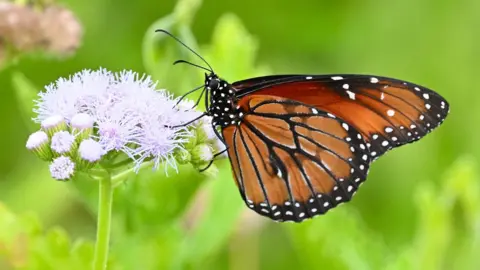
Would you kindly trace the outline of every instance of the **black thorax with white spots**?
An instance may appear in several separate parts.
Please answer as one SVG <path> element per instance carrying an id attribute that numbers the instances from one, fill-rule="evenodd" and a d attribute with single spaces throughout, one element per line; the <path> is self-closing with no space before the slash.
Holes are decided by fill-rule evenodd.
<path id="1" fill-rule="evenodd" d="M 223 128 L 227 126 L 232 125 L 238 124 L 243 114 L 240 110 L 239 106 L 237 106 L 237 99 L 235 91 L 229 83 L 219 78 L 214 74 L 209 74 L 211 75 L 206 75 L 205 84 L 207 90 L 209 94 L 209 97 L 207 107 L 207 114 L 212 117 L 212 124 L 215 126 L 219 125 Z"/>

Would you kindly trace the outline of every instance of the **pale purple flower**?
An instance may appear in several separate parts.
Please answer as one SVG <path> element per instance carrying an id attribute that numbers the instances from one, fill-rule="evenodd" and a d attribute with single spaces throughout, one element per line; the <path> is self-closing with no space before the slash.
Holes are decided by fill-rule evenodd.
<path id="1" fill-rule="evenodd" d="M 52 137 L 52 149 L 59 153 L 68 152 L 74 142 L 73 138 L 77 135 L 77 142 L 87 137 L 98 143 L 98 148 L 106 152 L 111 151 L 120 151 L 132 158 L 138 170 L 141 163 L 148 160 L 153 160 L 156 169 L 162 161 L 176 168 L 173 156 L 176 149 L 182 148 L 182 144 L 187 141 L 191 134 L 188 127 L 183 125 L 202 114 L 193 108 L 194 102 L 186 100 L 176 106 L 177 100 L 170 94 L 164 90 L 156 90 L 156 83 L 148 76 L 140 76 L 132 71 L 126 71 L 114 73 L 101 69 L 97 71 L 84 70 L 66 79 L 61 79 L 46 87 L 47 92 L 41 93 L 35 110 L 38 114 L 36 121 L 41 122 L 52 117 L 61 116 L 70 127 L 73 134 L 67 137 L 68 131 Z M 91 128 L 92 123 L 95 128 L 93 135 L 91 130 L 83 136 L 77 132 L 83 128 Z"/>
<path id="2" fill-rule="evenodd" d="M 43 144 L 44 144 L 48 143 L 49 139 L 47 134 L 45 132 L 41 131 L 37 131 L 37 132 L 32 133 L 29 137 L 26 144 L 26 148 L 29 150 L 32 150 L 39 147 Z"/>
<path id="3" fill-rule="evenodd" d="M 92 114 L 97 104 L 101 103 L 107 94 L 108 90 L 111 86 L 115 79 L 112 73 L 104 69 L 96 71 L 85 70 L 75 74 L 67 79 L 63 78 L 58 79 L 56 82 L 46 86 L 46 92 L 39 93 L 39 98 L 36 102 L 36 107 L 34 110 L 38 115 L 35 119 L 38 123 L 51 116 L 57 115 L 61 115 L 69 122 L 74 115 L 81 113 L 85 113 Z"/>
<path id="4" fill-rule="evenodd" d="M 131 148 L 136 145 L 141 129 L 138 120 L 138 115 L 134 114 L 127 104 L 121 102 L 103 110 L 98 110 L 95 116 L 96 120 L 96 126 L 98 130 L 98 134 L 94 136 L 106 151 L 115 150 L 122 151 L 129 155 L 131 154 Z"/>
<path id="5" fill-rule="evenodd" d="M 51 140 L 51 146 L 52 150 L 56 152 L 56 153 L 63 154 L 70 152 L 75 141 L 75 137 L 73 135 L 66 131 L 61 131 L 54 134 Z"/>
<path id="6" fill-rule="evenodd" d="M 91 128 L 93 128 L 94 123 L 94 119 L 89 114 L 85 113 L 80 113 L 73 116 L 70 123 L 73 129 L 80 130 Z"/>
<path id="7" fill-rule="evenodd" d="M 92 139 L 88 139 L 83 141 L 82 141 L 79 146 L 78 152 L 81 159 L 85 160 L 92 163 L 99 161 L 104 154 L 106 154 L 106 152 L 103 148 L 101 144 L 96 141 Z"/>
<path id="8" fill-rule="evenodd" d="M 64 118 L 62 115 L 58 115 L 58 114 L 56 115 L 52 115 L 48 117 L 47 117 L 41 121 L 41 127 L 46 130 L 53 128 L 60 125 L 64 122 Z"/>
<path id="9" fill-rule="evenodd" d="M 61 156 L 53 160 L 49 167 L 51 175 L 54 179 L 61 180 L 67 180 L 72 177 L 75 171 L 75 165 L 73 161 L 68 157 L 64 156 Z"/>

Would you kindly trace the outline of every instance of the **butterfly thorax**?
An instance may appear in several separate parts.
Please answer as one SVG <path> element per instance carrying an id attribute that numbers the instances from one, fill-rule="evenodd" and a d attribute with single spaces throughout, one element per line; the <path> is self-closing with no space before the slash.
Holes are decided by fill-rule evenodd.
<path id="1" fill-rule="evenodd" d="M 222 127 L 238 124 L 242 115 L 238 106 L 235 91 L 229 83 L 219 78 L 214 74 L 206 76 L 205 84 L 210 97 L 209 100 L 209 104 L 207 114 L 213 117 L 212 122 L 213 125 L 218 125 Z"/>

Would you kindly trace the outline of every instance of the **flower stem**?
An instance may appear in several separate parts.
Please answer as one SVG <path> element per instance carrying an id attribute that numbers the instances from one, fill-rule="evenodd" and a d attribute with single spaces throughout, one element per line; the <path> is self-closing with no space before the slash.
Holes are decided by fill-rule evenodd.
<path id="1" fill-rule="evenodd" d="M 99 201 L 97 227 L 97 237 L 96 241 L 94 262 L 93 266 L 93 270 L 105 270 L 107 265 L 109 247 L 109 243 L 111 222 L 111 213 L 112 207 L 113 189 L 112 184 L 110 176 L 101 178 L 99 181 Z"/>
<path id="2" fill-rule="evenodd" d="M 112 176 L 111 181 L 114 188 L 118 186 L 124 182 L 127 178 L 135 172 L 135 167 L 131 167 Z M 139 170 L 140 170 L 153 164 L 153 161 L 147 161 L 143 163 L 136 169 Z"/>

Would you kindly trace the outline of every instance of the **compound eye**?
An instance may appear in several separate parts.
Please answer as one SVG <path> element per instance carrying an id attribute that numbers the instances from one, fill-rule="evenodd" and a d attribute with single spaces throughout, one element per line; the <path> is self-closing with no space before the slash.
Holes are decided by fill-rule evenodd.
<path id="1" fill-rule="evenodd" d="M 210 81 L 208 85 L 210 88 L 211 89 L 217 89 L 219 86 L 219 82 L 217 80 L 213 79 L 211 80 Z"/>

